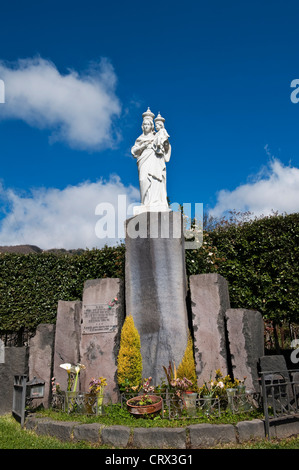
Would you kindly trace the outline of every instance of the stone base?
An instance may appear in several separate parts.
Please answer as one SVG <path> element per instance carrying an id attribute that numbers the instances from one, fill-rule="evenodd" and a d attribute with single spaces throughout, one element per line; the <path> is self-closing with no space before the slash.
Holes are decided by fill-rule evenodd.
<path id="1" fill-rule="evenodd" d="M 152 214 L 142 213 L 132 219 L 127 220 L 126 233 L 126 309 L 127 315 L 132 315 L 141 340 L 141 351 L 143 362 L 143 378 L 151 376 L 153 384 L 161 383 L 161 378 L 165 378 L 163 366 L 168 367 L 169 361 L 174 362 L 178 366 L 182 359 L 187 345 L 188 333 L 188 321 L 186 303 L 186 284 L 184 244 L 182 215 L 178 212 L 168 212 L 167 217 L 162 213 L 158 213 L 156 217 L 151 217 Z M 130 237 L 130 229 L 136 225 L 142 228 L 142 236 Z M 175 236 L 179 233 L 179 237 Z"/>

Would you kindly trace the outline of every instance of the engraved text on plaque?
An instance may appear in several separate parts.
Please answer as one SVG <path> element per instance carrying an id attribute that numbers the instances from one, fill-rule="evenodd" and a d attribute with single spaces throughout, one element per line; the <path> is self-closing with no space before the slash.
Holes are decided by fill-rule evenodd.
<path id="1" fill-rule="evenodd" d="M 106 304 L 96 304 L 92 305 L 83 305 L 83 321 L 82 328 L 83 326 L 82 334 L 88 334 L 103 333 L 114 332 L 117 328 L 117 314 L 115 306 L 109 306 Z"/>

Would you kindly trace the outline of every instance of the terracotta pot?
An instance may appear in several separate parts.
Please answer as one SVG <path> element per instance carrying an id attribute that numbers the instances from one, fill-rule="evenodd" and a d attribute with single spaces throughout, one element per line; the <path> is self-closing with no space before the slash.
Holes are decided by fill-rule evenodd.
<path id="1" fill-rule="evenodd" d="M 162 407 L 162 397 L 154 395 L 147 395 L 147 397 L 151 399 L 152 403 L 151 404 L 143 405 L 138 405 L 138 403 L 142 398 L 142 396 L 137 396 L 128 400 L 127 401 L 127 407 L 129 412 L 135 416 L 142 416 L 148 414 L 156 413 L 160 411 Z"/>

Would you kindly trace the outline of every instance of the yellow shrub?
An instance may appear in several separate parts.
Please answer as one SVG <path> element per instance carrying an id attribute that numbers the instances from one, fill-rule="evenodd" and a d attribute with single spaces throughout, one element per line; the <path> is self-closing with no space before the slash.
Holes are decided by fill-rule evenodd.
<path id="1" fill-rule="evenodd" d="M 126 317 L 122 329 L 121 333 L 120 348 L 118 356 L 118 367 L 117 374 L 118 384 L 130 383 L 131 386 L 135 386 L 139 385 L 142 379 L 142 359 L 140 349 L 140 336 L 134 324 L 133 318 L 131 315 Z"/>
<path id="2" fill-rule="evenodd" d="M 189 330 L 187 346 L 182 360 L 178 367 L 177 372 L 177 376 L 182 379 L 185 377 L 193 383 L 195 389 L 197 386 L 197 380 L 195 363 L 193 349 L 193 342 L 192 337 L 190 332 Z"/>

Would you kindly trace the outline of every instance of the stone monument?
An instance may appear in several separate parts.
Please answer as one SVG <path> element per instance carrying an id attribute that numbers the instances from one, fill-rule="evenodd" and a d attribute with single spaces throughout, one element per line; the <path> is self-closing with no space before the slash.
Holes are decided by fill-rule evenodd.
<path id="1" fill-rule="evenodd" d="M 165 119 L 159 113 L 156 120 L 149 108 L 143 115 L 142 134 L 136 141 L 132 149 L 133 156 L 137 158 L 140 188 L 141 206 L 135 208 L 134 217 L 126 221 L 126 263 L 125 267 L 126 285 L 126 313 L 133 316 L 135 325 L 140 335 L 143 364 L 143 377 L 151 377 L 156 385 L 164 375 L 163 366 L 168 366 L 170 361 L 179 365 L 186 349 L 188 337 L 188 320 L 186 302 L 187 288 L 182 214 L 170 211 L 167 200 L 166 183 L 166 162 L 170 160 L 171 148 L 169 141 L 169 136 L 164 126 Z M 157 131 L 153 130 L 155 121 Z"/>
<path id="2" fill-rule="evenodd" d="M 104 279 L 87 280 L 84 285 L 82 304 L 80 354 L 80 361 L 86 368 L 80 372 L 80 382 L 82 390 L 88 391 L 90 381 L 93 378 L 97 379 L 101 376 L 107 378 L 107 386 L 105 390 L 113 402 L 117 402 L 119 393 L 117 385 L 117 358 L 119 347 L 120 333 L 124 318 L 123 281 L 116 278 L 102 278 Z"/>
<path id="3" fill-rule="evenodd" d="M 208 274 L 191 275 L 189 281 L 191 298 L 192 320 L 194 332 L 194 342 L 196 369 L 199 386 L 208 381 L 214 378 L 216 369 L 220 369 L 223 375 L 227 375 L 228 371 L 227 352 L 225 328 L 225 311 L 230 308 L 230 304 L 228 288 L 228 283 L 221 275 L 214 273 L 206 273 Z"/>
<path id="4" fill-rule="evenodd" d="M 251 310 L 239 308 L 240 309 L 228 309 L 225 314 L 227 327 L 229 348 L 231 358 L 232 370 L 234 377 L 241 379 L 246 378 L 246 388 L 250 390 L 260 391 L 258 371 L 258 365 L 259 359 L 264 353 L 264 325 L 261 313 L 255 310 Z"/>

